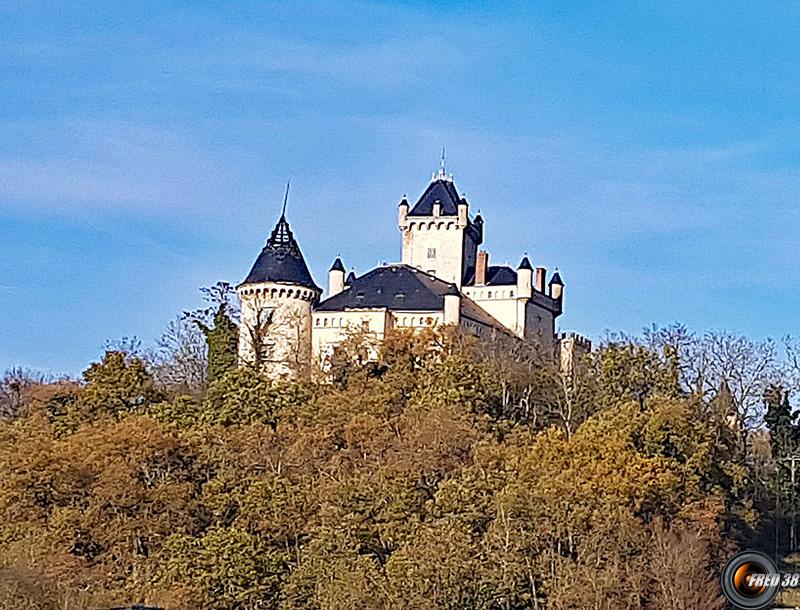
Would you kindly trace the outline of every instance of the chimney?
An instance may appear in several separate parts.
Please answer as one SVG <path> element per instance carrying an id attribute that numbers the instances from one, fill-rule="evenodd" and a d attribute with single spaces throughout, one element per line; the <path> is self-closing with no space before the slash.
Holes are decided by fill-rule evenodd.
<path id="1" fill-rule="evenodd" d="M 475 278 L 474 285 L 484 285 L 486 282 L 486 276 L 488 265 L 488 252 L 484 251 L 479 251 L 477 255 L 475 273 Z"/>
<path id="2" fill-rule="evenodd" d="M 536 267 L 535 289 L 539 292 L 544 293 L 545 289 L 546 279 L 546 269 L 543 267 Z"/>

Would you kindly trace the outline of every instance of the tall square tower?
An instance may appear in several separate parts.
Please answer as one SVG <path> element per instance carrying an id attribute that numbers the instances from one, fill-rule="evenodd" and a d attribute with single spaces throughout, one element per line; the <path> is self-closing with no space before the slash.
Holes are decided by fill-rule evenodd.
<path id="1" fill-rule="evenodd" d="M 459 288 L 474 275 L 478 246 L 483 242 L 483 222 L 479 215 L 474 221 L 469 218 L 469 206 L 466 199 L 458 195 L 451 176 L 447 176 L 442 168 L 412 209 L 405 197 L 399 205 L 398 224 L 402 234 L 402 263 L 419 268 L 445 281 L 455 283 Z"/>

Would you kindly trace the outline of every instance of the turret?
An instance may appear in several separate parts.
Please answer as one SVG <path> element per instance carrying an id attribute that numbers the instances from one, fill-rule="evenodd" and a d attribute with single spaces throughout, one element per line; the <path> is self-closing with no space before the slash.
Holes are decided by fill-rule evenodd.
<path id="1" fill-rule="evenodd" d="M 550 297 L 558 301 L 562 300 L 564 284 L 557 269 L 554 274 L 548 285 L 550 293 Z"/>
<path id="2" fill-rule="evenodd" d="M 398 206 L 398 226 L 402 229 L 406 224 L 409 208 L 409 203 L 405 195 L 404 195 L 401 201 Z"/>
<path id="3" fill-rule="evenodd" d="M 337 294 L 338 294 L 344 290 L 345 280 L 345 268 L 341 259 L 342 258 L 337 257 L 329 271 L 328 278 L 328 298 Z"/>
<path id="4" fill-rule="evenodd" d="M 524 256 L 519 265 L 517 271 L 517 297 L 530 299 L 532 296 L 532 280 L 533 270 L 530 262 L 527 256 Z"/>
<path id="5" fill-rule="evenodd" d="M 322 291 L 314 282 L 298 245 L 291 231 L 284 211 L 244 282 L 237 287 L 242 309 L 239 342 L 239 360 L 241 365 L 252 366 L 275 378 L 304 376 L 310 373 L 311 355 L 311 312 Z"/>
<path id="6" fill-rule="evenodd" d="M 459 226 L 465 228 L 469 225 L 468 210 L 469 207 L 466 198 L 461 197 L 458 203 L 457 208 L 458 222 Z"/>
<path id="7" fill-rule="evenodd" d="M 452 292 L 444 295 L 444 303 L 443 318 L 444 324 L 451 325 L 458 325 L 460 321 L 460 308 L 461 296 L 457 289 L 454 288 Z"/>
<path id="8" fill-rule="evenodd" d="M 477 244 L 483 243 L 483 236 L 484 220 L 481 214 L 479 212 L 475 218 L 472 224 L 475 235 L 475 240 Z"/>

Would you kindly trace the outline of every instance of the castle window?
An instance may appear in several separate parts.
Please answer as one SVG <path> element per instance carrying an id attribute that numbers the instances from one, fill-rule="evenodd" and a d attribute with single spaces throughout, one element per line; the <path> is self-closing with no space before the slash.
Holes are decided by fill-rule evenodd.
<path id="1" fill-rule="evenodd" d="M 436 248 L 428 248 L 427 251 L 427 258 L 430 259 L 435 259 L 436 257 Z"/>
<path id="2" fill-rule="evenodd" d="M 509 296 L 512 297 L 514 296 L 514 292 L 512 291 L 510 291 Z"/>
<path id="3" fill-rule="evenodd" d="M 328 325 L 328 319 L 326 318 L 325 319 L 324 317 L 323 324 L 326 328 Z"/>
<path id="4" fill-rule="evenodd" d="M 339 326 L 342 327 L 344 326 L 344 320 L 345 319 L 341 318 L 339 320 Z"/>
<path id="5" fill-rule="evenodd" d="M 362 320 L 362 325 L 361 323 L 362 329 L 362 331 L 367 332 L 369 331 L 369 320 Z"/>
<path id="6" fill-rule="evenodd" d="M 318 318 L 316 321 L 316 326 L 320 326 L 321 322 L 322 321 Z"/>
<path id="7" fill-rule="evenodd" d="M 492 292 L 490 291 L 488 291 L 488 298 L 491 298 L 492 296 Z"/>

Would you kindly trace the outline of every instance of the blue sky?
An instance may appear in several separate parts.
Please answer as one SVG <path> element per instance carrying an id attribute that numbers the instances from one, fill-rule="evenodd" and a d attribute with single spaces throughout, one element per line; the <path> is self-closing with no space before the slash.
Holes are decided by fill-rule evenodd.
<path id="1" fill-rule="evenodd" d="M 526 251 L 536 265 L 559 267 L 566 283 L 566 312 L 559 325 L 595 337 L 607 329 L 634 332 L 651 323 L 683 322 L 696 330 L 727 329 L 758 337 L 799 334 L 800 266 L 798 199 L 800 192 L 800 52 L 797 43 L 800 8 L 796 3 L 717 2 L 713 8 L 690 2 L 415 3 L 19 2 L 0 0 L 0 352 L 0 369 L 16 365 L 75 374 L 98 356 L 105 340 L 134 335 L 151 343 L 178 312 L 201 304 L 198 288 L 219 280 L 242 281 L 276 219 L 286 178 L 292 177 L 289 218 L 319 284 L 338 252 L 358 273 L 400 256 L 395 206 L 404 193 L 416 198 L 427 184 L 444 144 L 457 186 L 486 218 L 486 244 L 493 262 L 516 264 Z"/>

